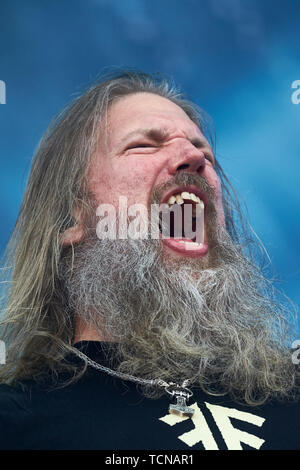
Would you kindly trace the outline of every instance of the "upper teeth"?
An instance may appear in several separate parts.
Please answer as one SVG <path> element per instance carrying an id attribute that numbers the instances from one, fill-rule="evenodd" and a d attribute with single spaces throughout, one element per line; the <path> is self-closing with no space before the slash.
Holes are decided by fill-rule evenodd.
<path id="1" fill-rule="evenodd" d="M 184 200 L 190 200 L 196 203 L 196 204 L 200 204 L 202 208 L 204 208 L 204 204 L 202 200 L 197 196 L 193 193 L 191 193 L 184 191 L 184 192 L 177 194 L 171 196 L 168 201 L 168 204 L 171 205 L 175 204 L 175 203 L 179 204 L 183 204 L 184 202 Z"/>

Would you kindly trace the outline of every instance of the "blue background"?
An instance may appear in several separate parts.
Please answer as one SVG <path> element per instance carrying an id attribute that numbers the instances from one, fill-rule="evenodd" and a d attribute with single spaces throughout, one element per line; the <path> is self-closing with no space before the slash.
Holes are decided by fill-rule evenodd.
<path id="1" fill-rule="evenodd" d="M 292 82 L 300 79 L 300 0 L 58 0 L 54 1 L 22 0 L 0 0 L 0 79 L 6 82 L 6 104 L 0 105 L 0 147 L 1 165 L 0 188 L 0 218 L 1 222 L 0 249 L 2 253 L 12 231 L 22 198 L 33 152 L 48 124 L 57 111 L 97 77 L 104 67 L 121 65 L 139 68 L 149 72 L 160 71 L 174 77 L 188 95 L 213 117 L 217 131 L 217 155 L 231 180 L 248 205 L 250 222 L 267 249 L 275 271 L 281 280 L 280 287 L 299 306 L 300 255 L 298 247 L 300 231 L 299 216 L 299 180 L 300 106 L 292 103 Z"/>

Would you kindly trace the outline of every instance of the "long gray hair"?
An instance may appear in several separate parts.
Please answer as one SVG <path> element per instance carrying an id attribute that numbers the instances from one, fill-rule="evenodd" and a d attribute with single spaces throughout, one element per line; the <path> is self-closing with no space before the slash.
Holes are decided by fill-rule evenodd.
<path id="1" fill-rule="evenodd" d="M 65 292 L 59 276 L 60 263 L 65 251 L 60 242 L 61 233 L 76 223 L 73 217 L 74 210 L 79 208 L 88 220 L 93 208 L 92 198 L 88 191 L 87 176 L 90 159 L 98 139 L 100 126 L 105 122 L 109 105 L 124 96 L 138 92 L 150 92 L 169 99 L 181 107 L 200 128 L 214 147 L 214 134 L 208 116 L 194 104 L 190 102 L 182 95 L 171 81 L 158 75 L 151 75 L 139 72 L 122 70 L 101 79 L 55 118 L 47 130 L 37 150 L 32 166 L 27 186 L 13 234 L 5 252 L 2 273 L 2 304 L 1 339 L 5 341 L 7 349 L 7 361 L 0 368 L 0 382 L 10 383 L 29 378 L 42 378 L 46 368 L 55 374 L 59 371 L 73 369 L 73 380 L 85 370 L 66 361 L 67 354 L 72 351 L 75 329 L 74 313 L 68 309 Z M 240 206 L 233 189 L 218 162 L 216 168 L 222 184 L 226 226 L 227 231 L 234 242 L 248 247 L 257 245 L 250 243 L 251 238 L 247 234 Z"/>

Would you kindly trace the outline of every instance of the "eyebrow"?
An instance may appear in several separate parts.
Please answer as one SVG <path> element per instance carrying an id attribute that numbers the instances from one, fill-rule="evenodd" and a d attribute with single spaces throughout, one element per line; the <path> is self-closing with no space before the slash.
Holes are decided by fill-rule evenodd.
<path id="1" fill-rule="evenodd" d="M 133 131 L 128 134 L 122 139 L 121 138 L 120 144 L 124 143 L 134 137 L 142 136 L 150 139 L 158 144 L 160 144 L 167 140 L 169 133 L 168 131 L 162 128 L 140 128 Z M 199 148 L 209 147 L 208 142 L 204 139 L 202 139 L 199 137 L 188 139 L 192 144 Z"/>
<path id="2" fill-rule="evenodd" d="M 167 139 L 168 135 L 167 131 L 161 128 L 140 128 L 131 132 L 124 137 L 120 142 L 121 144 L 132 138 L 140 136 L 148 138 L 158 143 L 162 143 L 163 142 Z"/>

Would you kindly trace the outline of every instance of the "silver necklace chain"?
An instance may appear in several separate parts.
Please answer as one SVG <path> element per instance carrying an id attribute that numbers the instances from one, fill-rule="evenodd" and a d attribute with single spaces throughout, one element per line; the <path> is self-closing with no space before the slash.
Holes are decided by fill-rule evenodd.
<path id="1" fill-rule="evenodd" d="M 157 386 L 163 388 L 166 393 L 176 398 L 177 402 L 176 404 L 170 404 L 169 409 L 169 413 L 185 417 L 192 417 L 194 413 L 194 409 L 187 406 L 186 402 L 194 393 L 186 387 L 190 384 L 190 379 L 184 380 L 181 385 L 171 382 L 167 382 L 161 379 L 144 379 L 128 374 L 120 372 L 117 372 L 94 361 L 82 352 L 78 350 L 74 353 L 95 369 L 102 371 L 112 376 L 137 383 L 143 385 Z"/>
<path id="2" fill-rule="evenodd" d="M 96 362 L 91 359 L 86 355 L 82 352 L 76 349 L 76 354 L 91 366 L 108 374 L 119 378 L 137 383 L 144 385 L 157 386 L 165 388 L 175 384 L 172 382 L 168 383 L 161 379 L 144 379 L 137 377 L 124 373 L 115 371 Z M 185 388 L 189 385 L 190 381 L 191 380 L 187 379 L 183 381 L 180 387 Z"/>

